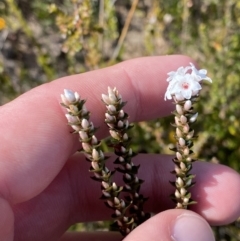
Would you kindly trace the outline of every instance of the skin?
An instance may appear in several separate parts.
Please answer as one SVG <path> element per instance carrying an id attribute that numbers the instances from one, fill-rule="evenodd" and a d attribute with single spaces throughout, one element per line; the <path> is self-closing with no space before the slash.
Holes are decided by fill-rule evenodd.
<path id="1" fill-rule="evenodd" d="M 99 199 L 101 195 L 99 183 L 90 180 L 89 165 L 82 154 L 74 154 L 80 147 L 77 136 L 69 133 L 71 129 L 66 123 L 65 110 L 59 105 L 61 92 L 66 88 L 79 92 L 82 98 L 87 100 L 87 109 L 92 112 L 91 119 L 96 127 L 100 127 L 96 137 L 101 138 L 107 135 L 107 129 L 104 123 L 104 114 L 105 108 L 100 99 L 102 93 L 107 93 L 107 86 L 112 87 L 116 86 L 125 101 L 129 101 L 124 110 L 130 115 L 130 120 L 135 122 L 169 115 L 174 106 L 171 101 L 164 101 L 164 95 L 167 85 L 167 73 L 180 67 L 188 65 L 192 60 L 185 56 L 165 56 L 134 59 L 111 67 L 82 74 L 62 78 L 40 86 L 24 94 L 7 104 L 0 107 L 0 144 L 0 241 L 53 241 L 96 240 L 122 240 L 121 236 L 117 233 L 97 233 L 63 234 L 69 226 L 77 222 L 84 222 L 109 219 L 111 213 Z M 193 198 L 199 203 L 191 208 L 196 212 L 172 209 L 174 205 L 169 199 L 169 195 L 174 191 L 168 181 L 174 179 L 173 175 L 169 173 L 174 168 L 170 157 L 165 155 L 139 154 L 133 161 L 142 165 L 138 176 L 145 181 L 140 192 L 149 198 L 145 210 L 157 213 L 163 211 L 134 230 L 125 240 L 159 240 L 168 241 L 173 240 L 171 228 L 173 222 L 183 215 L 189 215 L 202 221 L 205 229 L 209 229 L 207 222 L 211 225 L 222 225 L 232 222 L 240 216 L 240 196 L 239 192 L 240 178 L 238 173 L 226 166 L 202 162 L 194 163 L 193 173 L 197 175 L 195 179 L 197 183 L 193 190 Z"/>

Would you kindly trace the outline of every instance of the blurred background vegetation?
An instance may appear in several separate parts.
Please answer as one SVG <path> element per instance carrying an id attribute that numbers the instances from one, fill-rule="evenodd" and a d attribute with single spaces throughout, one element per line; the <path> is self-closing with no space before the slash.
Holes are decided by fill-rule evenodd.
<path id="1" fill-rule="evenodd" d="M 197 107 L 201 114 L 195 127 L 200 132 L 199 137 L 195 145 L 195 152 L 198 158 L 214 162 L 220 162 L 240 171 L 240 96 L 240 0 L 234 0 L 100 0 L 57 0 L 53 1 L 21 0 L 0 0 L 0 105 L 7 102 L 31 88 L 59 77 L 105 67 L 124 60 L 136 57 L 144 56 L 174 54 L 184 54 L 193 57 L 201 66 L 209 71 L 209 75 L 214 81 L 210 88 L 207 84 L 201 96 L 202 100 Z M 174 141 L 174 133 L 169 124 L 171 118 L 167 118 L 137 124 L 132 132 L 134 150 L 141 152 L 170 153 L 168 144 Z M 228 226 L 214 228 L 217 240 L 225 241 L 235 241 L 240 240 L 240 221 L 236 222 Z M 71 230 L 96 229 L 105 227 L 106 223 L 96 223 L 75 225 Z"/>

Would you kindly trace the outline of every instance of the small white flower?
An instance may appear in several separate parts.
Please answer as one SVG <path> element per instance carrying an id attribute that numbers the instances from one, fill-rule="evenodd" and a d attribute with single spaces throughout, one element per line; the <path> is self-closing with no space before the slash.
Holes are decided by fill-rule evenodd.
<path id="1" fill-rule="evenodd" d="M 187 75 L 181 76 L 179 75 L 175 77 L 175 79 L 171 81 L 168 87 L 165 96 L 165 100 L 168 99 L 172 99 L 172 96 L 175 95 L 176 99 L 180 101 L 185 99 L 189 99 L 193 96 L 197 95 L 202 88 L 198 81 L 197 81 L 189 74 L 185 74 Z"/>
<path id="2" fill-rule="evenodd" d="M 172 71 L 168 73 L 169 77 L 168 76 L 167 80 L 169 83 L 167 90 L 165 94 L 165 100 L 168 99 L 172 99 L 173 95 L 179 101 L 181 101 L 185 99 L 189 100 L 192 96 L 196 96 L 202 88 L 200 84 L 201 80 L 206 80 L 210 82 L 212 82 L 212 81 L 207 75 L 207 70 L 203 69 L 197 70 L 195 66 L 191 63 L 190 62 L 190 66 L 185 67 L 179 67 L 176 72 Z"/>

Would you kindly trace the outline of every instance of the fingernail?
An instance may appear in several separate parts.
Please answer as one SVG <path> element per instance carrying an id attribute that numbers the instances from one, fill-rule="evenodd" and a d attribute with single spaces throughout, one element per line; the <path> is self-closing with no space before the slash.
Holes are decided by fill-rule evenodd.
<path id="1" fill-rule="evenodd" d="M 191 240 L 198 241 L 214 241 L 215 239 L 212 231 L 210 227 L 207 222 L 203 219 L 197 216 L 189 214 L 183 214 L 178 217 L 175 221 L 173 225 L 172 234 L 172 239 L 175 241 L 193 241 Z"/>

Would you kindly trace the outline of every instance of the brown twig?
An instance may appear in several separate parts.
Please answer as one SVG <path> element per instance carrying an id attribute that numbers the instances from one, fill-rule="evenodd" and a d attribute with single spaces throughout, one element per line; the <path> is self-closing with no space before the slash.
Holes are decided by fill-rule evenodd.
<path id="1" fill-rule="evenodd" d="M 111 58 L 111 60 L 115 60 L 118 56 L 121 48 L 125 39 L 126 36 L 132 19 L 138 3 L 140 1 L 138 0 L 133 0 L 133 2 L 130 10 L 129 11 L 128 15 L 126 19 L 125 23 L 120 36 L 116 47 Z"/>

